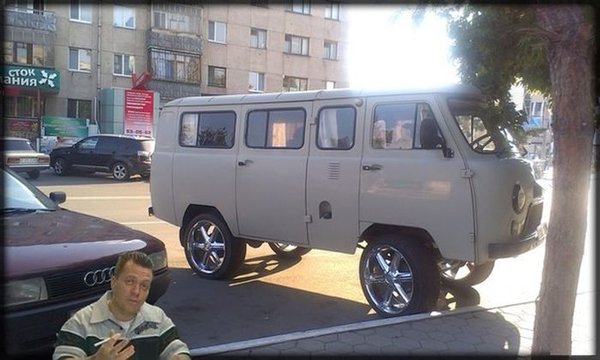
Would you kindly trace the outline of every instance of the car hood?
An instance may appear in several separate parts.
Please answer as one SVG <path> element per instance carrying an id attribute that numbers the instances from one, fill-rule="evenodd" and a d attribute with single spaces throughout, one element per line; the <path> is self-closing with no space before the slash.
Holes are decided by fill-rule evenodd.
<path id="1" fill-rule="evenodd" d="M 5 261 L 4 276 L 10 278 L 34 276 L 38 274 L 64 269 L 72 269 L 91 262 L 105 263 L 110 262 L 115 262 L 118 255 L 124 251 L 139 250 L 149 253 L 164 250 L 164 243 L 150 235 L 111 221 L 67 210 L 62 208 L 55 211 L 31 213 L 3 217 L 4 233 L 4 251 Z"/>

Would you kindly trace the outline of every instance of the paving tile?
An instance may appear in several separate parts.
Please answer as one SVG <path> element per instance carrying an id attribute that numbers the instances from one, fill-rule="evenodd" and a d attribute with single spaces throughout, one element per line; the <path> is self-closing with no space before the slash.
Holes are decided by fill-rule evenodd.
<path id="1" fill-rule="evenodd" d="M 353 348 L 352 346 L 345 343 L 337 342 L 329 342 L 325 344 L 325 350 L 327 354 L 344 355 L 348 355 L 353 353 Z"/>
<path id="2" fill-rule="evenodd" d="M 363 344 L 354 345 L 353 348 L 353 354 L 354 354 L 358 356 L 363 355 L 361 356 L 368 355 L 379 355 L 381 352 L 381 348 L 373 345 L 371 344 L 361 343 Z"/>
<path id="3" fill-rule="evenodd" d="M 425 332 L 418 330 L 414 329 L 410 329 L 402 332 L 402 335 L 407 338 L 419 341 L 420 340 L 428 339 L 429 337 Z"/>
<path id="4" fill-rule="evenodd" d="M 392 343 L 392 337 L 396 337 L 396 334 L 392 334 L 380 333 L 381 334 L 376 334 L 370 335 L 366 337 L 365 338 L 366 343 L 375 345 L 380 347 L 393 344 Z"/>
<path id="5" fill-rule="evenodd" d="M 298 340 L 296 343 L 296 347 L 310 352 L 315 351 L 319 351 L 325 349 L 325 343 L 319 338 L 312 338 L 308 339 Z"/>
<path id="6" fill-rule="evenodd" d="M 448 348 L 445 342 L 434 340 L 429 339 L 427 340 L 422 340 L 419 342 L 423 348 L 432 351 L 446 350 Z"/>
<path id="7" fill-rule="evenodd" d="M 427 334 L 431 339 L 446 342 L 450 342 L 455 340 L 455 337 L 449 332 L 443 330 L 439 330 L 439 328 L 435 328 L 437 329 L 433 331 L 429 331 Z"/>
<path id="8" fill-rule="evenodd" d="M 346 332 L 348 333 L 342 333 L 338 335 L 338 338 L 340 342 L 346 343 L 350 345 L 365 343 L 365 336 L 360 334 L 351 332 Z"/>

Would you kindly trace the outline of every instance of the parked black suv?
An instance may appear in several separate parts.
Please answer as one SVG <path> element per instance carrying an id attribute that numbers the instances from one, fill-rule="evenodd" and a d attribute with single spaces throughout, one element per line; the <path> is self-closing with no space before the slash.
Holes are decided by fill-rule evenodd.
<path id="1" fill-rule="evenodd" d="M 122 135 L 112 135 L 104 134 L 86 137 L 72 146 L 56 148 L 50 153 L 50 164 L 54 169 L 55 174 L 61 176 L 67 175 L 72 170 L 77 170 L 89 173 L 100 172 L 109 172 L 116 180 L 125 181 L 132 176 L 138 174 L 144 178 L 150 177 L 151 157 L 154 150 L 155 142 L 153 138 L 145 138 Z"/>

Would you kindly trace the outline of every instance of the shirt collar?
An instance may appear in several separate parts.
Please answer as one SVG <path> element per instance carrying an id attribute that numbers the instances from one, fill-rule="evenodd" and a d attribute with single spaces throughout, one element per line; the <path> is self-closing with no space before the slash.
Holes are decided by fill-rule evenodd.
<path id="1" fill-rule="evenodd" d="M 98 323 L 113 319 L 115 319 L 113 314 L 109 311 L 108 302 L 112 295 L 112 291 L 108 290 L 96 303 L 92 310 L 92 313 L 90 321 L 92 323 Z M 155 311 L 152 311 L 151 306 L 145 302 L 135 316 L 131 325 L 132 327 L 136 326 L 145 321 L 160 323 L 161 321 L 161 317 L 159 313 Z"/>

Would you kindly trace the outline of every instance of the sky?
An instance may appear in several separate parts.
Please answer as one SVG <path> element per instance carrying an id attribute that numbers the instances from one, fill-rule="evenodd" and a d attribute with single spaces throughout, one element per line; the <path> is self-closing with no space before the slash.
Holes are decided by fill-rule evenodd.
<path id="1" fill-rule="evenodd" d="M 402 11 L 395 21 L 391 20 L 398 9 L 411 9 L 400 5 L 380 6 L 353 5 L 349 12 L 350 20 L 350 42 L 349 49 L 350 87 L 427 87 L 444 85 L 461 82 L 456 67 L 451 62 L 449 49 L 452 42 L 446 32 L 446 23 L 444 19 L 428 11 L 420 25 L 413 24 L 411 11 Z"/>

